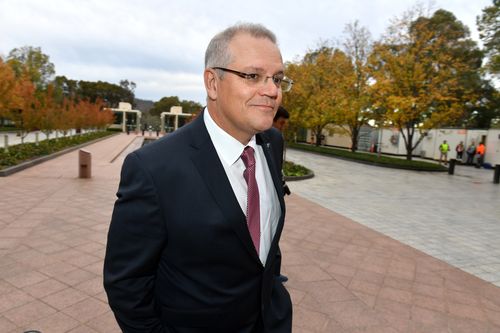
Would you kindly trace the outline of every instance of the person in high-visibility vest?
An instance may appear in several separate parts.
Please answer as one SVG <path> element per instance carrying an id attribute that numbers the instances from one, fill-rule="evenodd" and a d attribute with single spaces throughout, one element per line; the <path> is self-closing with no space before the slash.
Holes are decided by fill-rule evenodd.
<path id="1" fill-rule="evenodd" d="M 483 142 L 481 142 L 476 149 L 476 168 L 480 168 L 482 166 L 484 159 L 485 150 L 485 146 Z"/>
<path id="2" fill-rule="evenodd" d="M 444 160 L 444 165 L 448 164 L 447 163 L 447 154 L 450 150 L 450 147 L 446 140 L 444 140 L 442 144 L 439 146 L 440 154 L 440 158 L 439 163 L 443 162 Z"/>

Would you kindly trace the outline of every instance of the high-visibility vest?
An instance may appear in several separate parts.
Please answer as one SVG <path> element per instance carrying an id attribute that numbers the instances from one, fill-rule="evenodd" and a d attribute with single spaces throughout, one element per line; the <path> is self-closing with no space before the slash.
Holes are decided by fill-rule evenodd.
<path id="1" fill-rule="evenodd" d="M 445 153 L 449 151 L 449 146 L 448 144 L 444 144 L 444 143 L 440 145 L 440 149 L 442 153 Z"/>
<path id="2" fill-rule="evenodd" d="M 477 147 L 476 152 L 477 153 L 481 155 L 484 155 L 485 151 L 485 146 L 482 144 L 481 144 Z"/>

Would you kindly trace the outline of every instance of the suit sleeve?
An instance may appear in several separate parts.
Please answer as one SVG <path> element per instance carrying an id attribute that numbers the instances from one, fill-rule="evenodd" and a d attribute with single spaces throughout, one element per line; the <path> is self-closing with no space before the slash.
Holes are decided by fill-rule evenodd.
<path id="1" fill-rule="evenodd" d="M 164 332 L 159 316 L 155 308 L 155 301 L 154 294 L 156 274 L 161 253 L 167 241 L 166 229 L 164 223 L 163 214 L 151 176 L 147 173 L 136 154 L 132 153 L 126 158 L 122 168 L 122 173 L 109 231 L 104 266 L 104 286 L 107 293 L 109 304 L 114 313 L 120 328 L 126 333 L 153 332 Z"/>

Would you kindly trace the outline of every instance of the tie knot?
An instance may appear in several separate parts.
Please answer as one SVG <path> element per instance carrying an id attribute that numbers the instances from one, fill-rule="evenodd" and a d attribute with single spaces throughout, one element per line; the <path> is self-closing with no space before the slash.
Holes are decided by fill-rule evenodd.
<path id="1" fill-rule="evenodd" d="M 252 167 L 255 165 L 254 150 L 252 147 L 248 146 L 246 146 L 241 156 L 242 160 L 245 165 L 246 168 Z"/>

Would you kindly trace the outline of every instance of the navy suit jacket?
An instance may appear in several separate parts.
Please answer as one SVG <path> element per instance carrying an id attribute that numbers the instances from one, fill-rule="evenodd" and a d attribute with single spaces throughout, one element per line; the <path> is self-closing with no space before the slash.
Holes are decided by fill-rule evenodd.
<path id="1" fill-rule="evenodd" d="M 258 332 L 286 333 L 291 332 L 292 307 L 289 294 L 277 277 L 280 271 L 281 259 L 278 243 L 284 224 L 285 208 L 281 178 L 282 135 L 274 128 L 257 135 L 257 144 L 262 145 L 281 207 L 281 217 L 264 267 L 253 245 L 244 214 L 240 207 L 201 116 L 175 132 L 128 155 L 123 164 L 120 182 L 109 231 L 104 268 L 104 284 L 110 305 L 123 332 L 241 333 L 255 332 L 254 322 L 262 323 Z"/>

